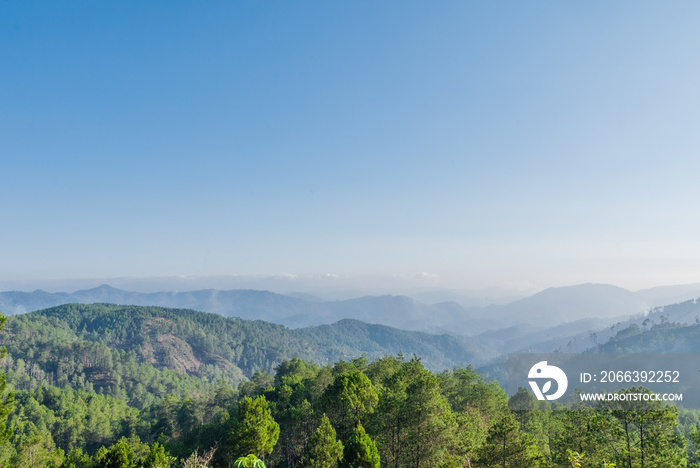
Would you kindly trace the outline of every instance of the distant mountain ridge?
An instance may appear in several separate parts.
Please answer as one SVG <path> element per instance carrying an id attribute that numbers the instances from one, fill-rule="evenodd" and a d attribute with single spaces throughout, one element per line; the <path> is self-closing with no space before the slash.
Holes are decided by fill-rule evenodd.
<path id="1" fill-rule="evenodd" d="M 23 313 L 69 303 L 111 303 L 127 305 L 156 306 L 192 309 L 251 320 L 263 320 L 295 328 L 332 324 L 344 319 L 350 319 L 408 330 L 474 336 L 487 332 L 484 336 L 485 344 L 511 350 L 545 338 L 572 336 L 596 328 L 600 328 L 643 315 L 651 309 L 645 295 L 654 297 L 654 303 L 667 296 L 682 297 L 695 291 L 693 285 L 678 288 L 666 287 L 637 293 L 607 284 L 584 284 L 574 286 L 551 288 L 511 303 L 467 308 L 453 301 L 428 304 L 407 296 L 368 296 L 336 301 L 325 301 L 317 297 L 296 293 L 285 295 L 263 290 L 238 289 L 234 290 L 207 289 L 182 292 L 132 292 L 105 285 L 72 293 L 51 293 L 40 290 L 29 292 L 0 292 L 0 311 L 9 314 Z M 433 298 L 448 297 L 438 293 Z M 548 330 L 556 335 L 550 337 Z"/>
<path id="2" fill-rule="evenodd" d="M 70 303 L 111 303 L 127 305 L 156 306 L 191 309 L 215 313 L 228 317 L 238 317 L 251 320 L 264 320 L 295 328 L 327 324 L 348 318 L 414 330 L 439 331 L 439 327 L 431 325 L 451 322 L 456 314 L 463 314 L 466 310 L 460 306 L 427 305 L 405 296 L 371 296 L 341 301 L 326 301 L 308 300 L 261 290 L 216 290 L 212 289 L 183 292 L 167 292 L 145 293 L 126 291 L 103 285 L 92 289 L 77 291 L 73 293 L 50 293 L 39 290 L 31 292 L 0 292 L 0 311 L 10 314 L 24 313 Z"/>
<path id="3" fill-rule="evenodd" d="M 644 298 L 648 302 L 651 307 L 656 307 L 685 302 L 693 299 L 700 298 L 700 283 L 694 283 L 690 284 L 665 286 L 661 286 L 637 291 L 637 294 Z"/>
<path id="4" fill-rule="evenodd" d="M 538 324 L 542 326 L 552 326 L 588 318 L 611 319 L 645 313 L 649 308 L 648 304 L 635 293 L 613 285 L 588 283 L 580 285 L 554 288 L 550 288 L 518 301 L 505 305 L 493 305 L 486 307 L 490 314 L 512 323 L 524 322 Z"/>

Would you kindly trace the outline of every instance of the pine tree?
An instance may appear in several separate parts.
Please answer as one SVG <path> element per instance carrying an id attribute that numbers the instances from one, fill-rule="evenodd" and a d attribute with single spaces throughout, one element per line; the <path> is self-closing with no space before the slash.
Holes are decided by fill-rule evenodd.
<path id="1" fill-rule="evenodd" d="M 555 431 L 550 439 L 552 444 L 552 458 L 554 462 L 562 465 L 566 463 L 569 449 L 579 453 L 585 453 L 585 466 L 592 466 L 597 467 L 602 466 L 605 461 L 611 460 L 617 450 L 615 446 L 619 431 L 617 422 L 610 417 L 606 416 L 605 412 L 595 410 L 583 403 L 577 394 L 573 404 L 557 413 L 558 431 Z"/>
<path id="2" fill-rule="evenodd" d="M 328 418 L 324 413 L 320 425 L 311 437 L 307 446 L 303 453 L 301 465 L 305 468 L 336 468 L 342 456 L 343 452 L 343 446 L 341 442 L 336 439 L 336 432 L 330 423 Z"/>
<path id="3" fill-rule="evenodd" d="M 280 426 L 273 418 L 266 398 L 262 395 L 253 400 L 249 397 L 244 397 L 239 403 L 239 409 L 238 420 L 234 425 L 230 434 L 230 441 L 233 447 L 233 454 L 234 458 L 248 454 L 256 454 L 264 461 L 265 455 L 271 453 L 279 437 Z"/>
<path id="4" fill-rule="evenodd" d="M 349 437 L 353 427 L 360 422 L 363 416 L 373 412 L 378 403 L 379 398 L 378 393 L 367 376 L 359 370 L 344 372 L 336 376 L 333 383 L 325 390 L 323 397 L 323 405 L 334 425 L 338 430 L 341 440 L 345 440 Z"/>
<path id="5" fill-rule="evenodd" d="M 409 362 L 411 368 L 406 394 L 406 398 L 401 408 L 406 426 L 406 434 L 404 452 L 407 457 L 405 462 L 411 466 L 428 468 L 438 466 L 444 466 L 449 463 L 455 448 L 459 445 L 457 434 L 458 424 L 456 415 L 452 411 L 447 400 L 441 393 L 436 377 L 422 366 L 416 359 Z"/>
<path id="6" fill-rule="evenodd" d="M 380 457 L 376 445 L 365 431 L 361 423 L 358 423 L 343 451 L 343 459 L 341 465 L 342 468 L 380 468 Z"/>
<path id="7" fill-rule="evenodd" d="M 515 467 L 521 468 L 536 466 L 541 457 L 534 442 L 529 435 L 520 431 L 519 424 L 512 414 L 508 412 L 490 428 L 486 442 L 479 453 L 478 460 L 479 466 L 486 467 L 502 467 L 506 468 Z"/>
<path id="8" fill-rule="evenodd" d="M 684 466 L 686 457 L 681 436 L 676 433 L 675 428 L 677 424 L 678 409 L 656 400 L 636 400 L 621 402 L 616 405 L 608 403 L 598 405 L 598 410 L 619 423 L 619 427 L 613 433 L 620 447 L 616 455 L 615 460 L 618 466 L 637 466 L 641 468 L 654 467 L 669 467 Z M 652 394 L 652 390 L 642 387 L 630 387 L 619 391 L 620 394 Z"/>

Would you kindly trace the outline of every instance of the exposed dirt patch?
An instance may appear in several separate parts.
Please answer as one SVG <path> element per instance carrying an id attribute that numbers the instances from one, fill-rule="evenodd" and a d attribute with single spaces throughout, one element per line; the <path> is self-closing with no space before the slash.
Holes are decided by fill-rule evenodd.
<path id="1" fill-rule="evenodd" d="M 195 358 L 192 349 L 188 343 L 181 339 L 171 334 L 162 334 L 158 336 L 157 341 L 160 344 L 164 351 L 165 360 L 164 364 L 169 367 L 173 367 L 182 373 L 193 374 L 197 374 L 200 368 L 201 362 Z"/>

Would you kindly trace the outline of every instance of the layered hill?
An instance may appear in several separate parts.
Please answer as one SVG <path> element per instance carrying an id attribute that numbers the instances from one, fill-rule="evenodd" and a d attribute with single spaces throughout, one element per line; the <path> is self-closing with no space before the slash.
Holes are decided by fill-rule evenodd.
<path id="1" fill-rule="evenodd" d="M 368 359 L 401 353 L 421 356 L 426 367 L 437 370 L 484 361 L 494 355 L 483 348 L 450 336 L 404 331 L 385 326 L 368 324 L 353 320 L 344 320 L 334 324 L 293 330 L 277 324 L 226 317 L 192 310 L 105 304 L 68 304 L 8 318 L 5 330 L 0 333 L 0 340 L 7 348 L 12 358 L 38 365 L 48 378 L 58 380 L 65 374 L 81 373 L 97 387 L 110 385 L 110 370 L 117 361 L 123 366 L 149 366 L 159 371 L 165 370 L 210 381 L 222 379 L 234 384 L 249 378 L 257 371 L 272 371 L 283 360 L 296 357 L 322 365 L 365 355 Z"/>
<path id="2" fill-rule="evenodd" d="M 0 293 L 0 311 L 10 314 L 22 313 L 67 303 L 108 303 L 193 309 L 252 320 L 263 320 L 297 328 L 334 323 L 343 319 L 351 319 L 409 330 L 462 335 L 474 335 L 490 330 L 506 329 L 504 339 L 522 337 L 564 324 L 592 318 L 591 325 L 602 326 L 626 319 L 649 309 L 646 299 L 639 294 L 610 285 L 585 284 L 576 286 L 551 288 L 526 298 L 505 304 L 466 308 L 454 301 L 428 304 L 406 296 L 369 296 L 337 301 L 325 301 L 306 295 L 286 295 L 260 290 L 204 290 L 181 292 L 140 293 L 116 289 L 106 285 L 73 293 L 23 292 L 12 291 Z"/>
<path id="3" fill-rule="evenodd" d="M 321 301 L 285 295 L 262 290 L 218 290 L 212 289 L 182 292 L 167 292 L 145 293 L 127 291 L 104 285 L 96 288 L 68 293 L 50 293 L 40 290 L 29 292 L 10 291 L 0 293 L 0 311 L 9 314 L 18 314 L 70 303 L 107 303 L 192 309 L 251 320 L 263 320 L 295 328 L 334 323 L 343 319 L 353 319 L 411 330 L 438 331 L 444 328 L 449 329 L 450 325 L 467 313 L 464 308 L 455 303 L 428 305 L 405 296 L 371 296 L 339 301 Z"/>

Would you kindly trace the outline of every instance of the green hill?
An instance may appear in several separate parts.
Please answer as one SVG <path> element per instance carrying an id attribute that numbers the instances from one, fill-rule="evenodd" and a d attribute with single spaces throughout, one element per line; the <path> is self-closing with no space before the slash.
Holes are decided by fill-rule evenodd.
<path id="1" fill-rule="evenodd" d="M 360 422 L 387 466 L 463 466 L 465 459 L 479 466 L 516 466 L 565 466 L 570 447 L 582 447 L 598 467 L 604 459 L 621 465 L 631 457 L 641 457 L 637 442 L 624 429 L 626 423 L 610 412 L 549 411 L 524 390 L 513 396 L 545 411 L 509 412 L 506 392 L 467 366 L 432 374 L 423 363 L 440 370 L 457 363 L 468 363 L 487 353 L 452 337 L 409 332 L 349 319 L 323 326 L 292 330 L 278 324 L 229 318 L 190 310 L 104 304 L 86 305 L 69 304 L 9 318 L 0 338 L 11 356 L 1 363 L 17 398 L 6 423 L 13 434 L 0 435 L 0 465 L 12 467 L 103 468 L 115 466 L 191 466 L 198 453 L 212 453 L 215 467 L 230 466 L 232 460 L 249 453 L 268 454 L 265 463 L 271 468 L 297 467 L 307 454 L 324 452 L 324 447 L 308 448 L 323 422 L 334 430 L 329 440 L 348 444 Z M 653 414 L 663 416 L 664 426 L 655 421 L 654 432 L 645 430 L 645 458 L 674 461 L 669 467 L 697 463 L 695 435 L 700 420 L 695 413 L 657 405 Z M 501 446 L 505 434 L 518 455 L 507 460 L 493 450 Z M 618 333 L 618 342 L 641 336 Z M 264 447 L 256 445 L 263 435 L 271 440 Z M 399 352 L 420 357 L 384 356 Z M 263 420 L 252 432 L 248 422 Z M 258 426 L 270 429 L 258 436 Z"/>
<path id="2" fill-rule="evenodd" d="M 251 321 L 190 310 L 105 304 L 69 304 L 8 318 L 6 328 L 0 335 L 12 358 L 6 363 L 11 379 L 18 388 L 29 388 L 33 378 L 61 386 L 65 384 L 109 394 L 144 395 L 143 399 L 175 393 L 202 392 L 207 383 L 223 380 L 235 386 L 259 371 L 271 372 L 283 360 L 296 357 L 323 365 L 366 355 L 369 359 L 401 353 L 422 355 L 426 367 L 437 371 L 491 357 L 481 349 L 472 348 L 464 342 L 446 335 L 440 336 L 401 330 L 347 319 L 331 325 L 292 330 L 283 326 L 261 321 Z M 134 401 L 130 403 L 143 408 L 147 401 Z"/>

